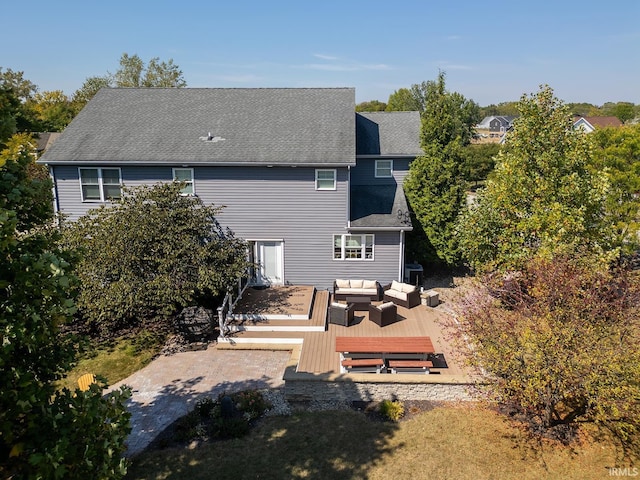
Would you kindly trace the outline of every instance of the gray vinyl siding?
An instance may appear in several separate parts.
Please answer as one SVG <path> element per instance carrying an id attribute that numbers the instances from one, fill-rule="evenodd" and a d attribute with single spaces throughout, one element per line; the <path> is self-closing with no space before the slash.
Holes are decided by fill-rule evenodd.
<path id="1" fill-rule="evenodd" d="M 351 181 L 352 185 L 388 185 L 393 182 L 402 185 L 409 170 L 410 159 L 405 158 L 397 159 L 391 159 L 393 162 L 393 178 L 375 178 L 375 163 L 376 159 L 372 158 L 358 158 L 356 166 L 351 169 Z M 383 158 L 388 161 L 391 158 Z"/>
<path id="2" fill-rule="evenodd" d="M 375 234 L 374 261 L 333 260 L 333 235 L 347 233 L 348 169 L 337 168 L 337 183 L 335 191 L 315 191 L 315 168 L 304 167 L 194 167 L 194 190 L 204 203 L 224 207 L 218 218 L 222 226 L 230 228 L 237 237 L 249 240 L 283 240 L 284 278 L 286 283 L 312 285 L 322 289 L 330 289 L 335 278 L 352 278 L 359 277 L 387 282 L 397 277 L 399 257 L 399 232 L 369 232 Z M 90 209 L 99 207 L 102 202 L 82 202 L 77 166 L 55 166 L 54 171 L 58 201 L 61 212 L 72 221 L 87 213 Z M 130 187 L 172 180 L 172 166 L 121 167 L 121 177 L 124 185 Z"/>
<path id="3" fill-rule="evenodd" d="M 57 204 L 60 212 L 67 220 L 74 221 L 84 215 L 90 210 L 110 202 L 89 201 L 83 202 L 82 200 L 78 166 L 59 166 L 52 166 L 56 190 Z M 164 167 L 121 167 L 121 180 L 124 186 L 132 187 L 172 180 L 172 168 Z M 102 165 L 88 165 L 87 168 L 98 168 Z M 117 168 L 112 165 L 104 166 L 108 168 Z"/>
<path id="4" fill-rule="evenodd" d="M 356 234 L 373 234 L 375 243 L 374 246 L 374 261 L 346 260 L 333 260 L 331 284 L 334 278 L 353 279 L 360 279 L 377 280 L 383 285 L 390 283 L 393 280 L 400 280 L 399 275 L 400 249 L 400 232 L 395 231 L 389 232 L 359 232 Z"/>

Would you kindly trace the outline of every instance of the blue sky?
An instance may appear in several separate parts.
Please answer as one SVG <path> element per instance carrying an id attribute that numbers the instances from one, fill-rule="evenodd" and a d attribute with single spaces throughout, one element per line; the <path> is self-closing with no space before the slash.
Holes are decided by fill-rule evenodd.
<path id="1" fill-rule="evenodd" d="M 356 87 L 356 101 L 377 100 L 386 102 L 392 92 L 436 77 L 440 68 L 446 72 L 448 89 L 458 92 L 482 105 L 520 99 L 521 95 L 536 92 L 540 84 L 550 84 L 558 97 L 567 102 L 587 102 L 600 105 L 607 101 L 629 101 L 640 104 L 640 0 L 623 0 L 570 2 L 566 0 L 526 2 L 492 2 L 431 0 L 389 1 L 370 0 L 276 1 L 152 1 L 140 0 L 101 2 L 71 0 L 59 2 L 34 0 L 26 3 L 2 0 L 3 40 L 0 50 L 0 67 L 21 71 L 43 91 L 60 89 L 70 96 L 89 77 L 116 71 L 121 53 L 138 54 L 146 63 L 150 58 L 171 59 L 179 66 L 189 87 Z"/>

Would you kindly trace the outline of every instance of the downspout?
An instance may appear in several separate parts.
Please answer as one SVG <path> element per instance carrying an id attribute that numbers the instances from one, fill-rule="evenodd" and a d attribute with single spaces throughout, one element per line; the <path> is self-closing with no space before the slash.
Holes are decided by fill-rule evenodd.
<path id="1" fill-rule="evenodd" d="M 54 171 L 53 166 L 49 165 L 48 167 L 49 173 L 50 178 L 52 182 L 52 190 L 53 204 L 54 218 L 56 219 L 56 223 L 59 225 L 60 220 L 58 215 L 59 211 L 59 205 L 58 200 L 56 183 Z"/>
<path id="2" fill-rule="evenodd" d="M 351 167 L 352 166 L 348 165 L 347 186 L 347 200 L 346 204 L 347 224 L 347 229 L 351 229 L 350 212 L 350 191 L 351 181 L 350 177 L 351 173 Z"/>
<path id="3" fill-rule="evenodd" d="M 399 262 L 398 281 L 403 283 L 404 279 L 404 271 L 403 273 L 404 265 L 405 240 L 405 231 L 400 229 L 400 243 Z"/>

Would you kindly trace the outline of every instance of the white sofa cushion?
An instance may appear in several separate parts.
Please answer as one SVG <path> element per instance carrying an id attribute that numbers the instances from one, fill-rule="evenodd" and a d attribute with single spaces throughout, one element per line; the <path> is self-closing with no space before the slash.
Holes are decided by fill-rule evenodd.
<path id="1" fill-rule="evenodd" d="M 377 290 L 377 282 L 374 280 L 364 280 L 363 283 L 363 288 L 366 289 L 372 289 Z"/>
<path id="2" fill-rule="evenodd" d="M 387 302 L 378 306 L 377 308 L 381 310 L 385 310 L 394 306 L 396 305 L 392 302 Z"/>
<path id="3" fill-rule="evenodd" d="M 349 280 L 341 279 L 336 279 L 336 284 L 337 288 L 350 288 L 350 282 Z"/>
<path id="4" fill-rule="evenodd" d="M 404 283 L 401 284 L 401 291 L 405 293 L 410 293 L 416 291 L 417 287 L 416 286 Z"/>
<path id="5" fill-rule="evenodd" d="M 394 290 L 388 290 L 384 292 L 387 296 L 401 300 L 406 301 L 407 299 L 408 294 L 406 293 Z"/>
<path id="6" fill-rule="evenodd" d="M 364 288 L 363 287 L 364 280 L 360 279 L 356 280 L 352 279 L 351 281 L 350 279 L 350 288 L 355 289 L 353 288 L 358 289 Z"/>
<path id="7" fill-rule="evenodd" d="M 402 291 L 402 285 L 401 283 L 394 280 L 393 279 L 390 289 L 393 290 L 398 291 L 398 292 Z"/>

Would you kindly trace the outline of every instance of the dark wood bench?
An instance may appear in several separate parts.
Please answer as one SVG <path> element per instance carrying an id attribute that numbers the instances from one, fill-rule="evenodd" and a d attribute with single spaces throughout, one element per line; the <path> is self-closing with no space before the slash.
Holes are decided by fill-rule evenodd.
<path id="1" fill-rule="evenodd" d="M 429 373 L 429 368 L 433 368 L 433 362 L 426 360 L 389 360 L 389 367 L 393 373 L 398 373 L 399 371 L 410 372 Z"/>
<path id="2" fill-rule="evenodd" d="M 359 358 L 357 359 L 345 359 L 341 361 L 341 365 L 346 369 L 350 371 L 355 371 L 370 372 L 375 371 L 375 373 L 381 373 L 382 370 L 385 369 L 385 364 L 383 358 Z"/>

